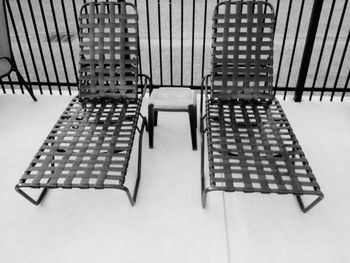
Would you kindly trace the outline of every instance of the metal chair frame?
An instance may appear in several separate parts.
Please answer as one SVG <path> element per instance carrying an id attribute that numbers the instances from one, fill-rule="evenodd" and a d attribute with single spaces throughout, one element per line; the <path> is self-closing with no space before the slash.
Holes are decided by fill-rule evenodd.
<path id="1" fill-rule="evenodd" d="M 305 213 L 322 200 L 324 196 L 287 119 L 278 101 L 273 95 L 273 61 L 274 11 L 272 5 L 263 1 L 226 1 L 218 4 L 215 9 L 213 18 L 212 73 L 203 78 L 201 88 L 200 122 L 201 144 L 201 171 L 200 169 L 202 207 L 205 208 L 208 193 L 214 191 L 234 192 L 291 194 L 295 195 L 301 209 Z M 206 181 L 204 165 L 205 145 L 205 135 L 207 140 L 210 185 L 206 187 Z M 313 195 L 317 198 L 306 206 L 302 199 L 302 195 Z"/>
<path id="2" fill-rule="evenodd" d="M 101 2 L 97 3 L 88 3 L 82 6 L 80 13 L 80 45 L 81 49 L 79 95 L 72 100 L 55 125 L 14 189 L 34 205 L 39 205 L 49 189 L 59 188 L 68 189 L 76 188 L 83 189 L 118 189 L 125 192 L 132 206 L 135 204 L 141 177 L 142 149 L 142 140 L 144 131 L 147 127 L 147 120 L 141 113 L 141 104 L 147 88 L 152 86 L 152 80 L 146 75 L 138 74 L 139 50 L 138 27 L 138 17 L 136 7 L 130 3 Z M 139 135 L 137 170 L 137 175 L 133 193 L 124 185 L 136 131 Z M 31 188 L 42 189 L 38 197 L 34 198 L 25 192 L 24 188 Z"/>

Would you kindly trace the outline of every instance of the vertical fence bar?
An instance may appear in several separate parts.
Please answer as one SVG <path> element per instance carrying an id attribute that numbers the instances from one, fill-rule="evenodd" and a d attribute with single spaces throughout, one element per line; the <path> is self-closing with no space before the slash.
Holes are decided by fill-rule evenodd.
<path id="1" fill-rule="evenodd" d="M 20 15 L 22 22 L 22 23 L 28 46 L 30 55 L 32 61 L 35 74 L 35 75 L 37 79 L 40 92 L 41 93 L 42 93 L 42 89 L 39 75 L 37 67 L 34 56 L 33 49 L 31 43 L 29 39 L 29 35 L 26 23 L 25 22 L 25 21 L 21 4 L 19 0 L 17 0 L 17 4 Z"/>
<path id="2" fill-rule="evenodd" d="M 350 78 L 350 69 L 349 69 L 347 78 L 345 83 L 344 86 L 341 98 L 341 101 L 343 101 L 346 93 L 348 90 L 347 86 L 348 86 Z"/>
<path id="3" fill-rule="evenodd" d="M 277 0 L 277 2 L 275 12 L 275 16 L 276 18 L 274 28 L 275 29 L 278 19 L 279 9 L 280 4 L 280 0 Z"/>
<path id="4" fill-rule="evenodd" d="M 6 90 L 4 85 L 2 81 L 1 80 L 0 78 L 0 85 L 4 94 L 6 94 Z"/>
<path id="5" fill-rule="evenodd" d="M 170 79 L 171 87 L 173 84 L 173 54 L 172 31 L 172 0 L 169 0 L 169 21 L 170 33 L 169 31 L 170 37 Z"/>
<path id="6" fill-rule="evenodd" d="M 39 5 L 41 13 L 41 15 L 44 25 L 45 32 L 46 38 L 49 48 L 50 55 L 54 70 L 55 78 L 56 78 L 56 82 L 59 83 L 59 80 L 57 67 L 55 61 L 51 43 L 48 29 L 47 22 L 44 9 L 42 2 L 42 0 L 39 0 Z M 49 87 L 49 91 L 52 96 L 52 91 L 51 87 Z"/>
<path id="7" fill-rule="evenodd" d="M 316 82 L 318 75 L 321 63 L 321 59 L 322 59 L 325 46 L 327 39 L 328 34 L 332 18 L 336 0 L 333 0 L 328 18 L 324 35 L 321 47 L 320 53 L 318 59 L 315 73 L 312 86 L 312 89 L 310 93 L 309 100 L 311 100 L 313 95 L 313 90 L 315 87 Z"/>
<path id="8" fill-rule="evenodd" d="M 4 85 L 1 81 L 0 84 L 2 88 L 3 93 L 6 94 L 6 90 Z"/>
<path id="9" fill-rule="evenodd" d="M 53 0 L 50 0 L 51 14 L 52 12 L 53 17 L 55 30 L 57 38 L 59 49 L 64 71 L 65 78 L 68 85 L 68 88 L 70 88 L 70 86 L 67 69 L 65 60 L 62 46 L 61 39 L 58 27 L 56 15 L 54 7 Z M 60 85 L 59 87 L 59 92 L 61 96 L 62 94 L 62 90 Z"/>
<path id="10" fill-rule="evenodd" d="M 72 3 L 74 16 L 76 28 L 76 31 L 78 39 L 79 39 L 79 19 L 78 17 L 76 4 L 75 1 L 77 0 L 72 0 Z M 79 77 L 77 80 L 77 85 L 79 90 Z"/>
<path id="11" fill-rule="evenodd" d="M 161 27 L 161 23 L 160 6 L 160 0 L 157 0 L 158 12 L 158 28 L 159 46 L 159 52 L 160 70 L 160 84 L 162 87 L 163 83 L 163 71 L 162 54 L 162 40 Z"/>
<path id="12" fill-rule="evenodd" d="M 294 98 L 295 102 L 300 102 L 302 98 L 305 83 L 309 67 L 311 57 L 313 49 L 318 26 L 324 0 L 314 0 L 309 26 L 307 34 L 306 39 L 304 50 L 298 76 L 295 95 Z"/>
<path id="13" fill-rule="evenodd" d="M 7 76 L 9 77 L 7 77 L 10 83 L 10 87 L 11 87 L 12 94 L 15 94 L 15 87 L 13 85 L 12 80 L 10 75 Z M 23 95 L 24 93 L 24 91 L 22 85 L 21 86 L 21 91 Z"/>
<path id="14" fill-rule="evenodd" d="M 79 24 L 77 11 L 76 2 L 75 4 L 76 0 L 72 0 L 73 9 L 75 21 L 76 27 L 76 31 L 78 34 L 79 30 Z"/>
<path id="15" fill-rule="evenodd" d="M 291 73 L 294 61 L 295 52 L 298 39 L 298 38 L 300 27 L 302 16 L 302 15 L 304 8 L 305 0 L 302 0 L 299 15 L 296 32 L 295 35 L 293 47 L 289 67 L 286 84 L 284 94 L 284 99 L 286 98 L 287 92 L 289 85 Z"/>
<path id="16" fill-rule="evenodd" d="M 276 27 L 279 16 L 278 17 L 279 12 L 280 0 L 277 0 L 277 3 L 275 11 L 275 21 L 273 31 L 274 36 L 273 34 L 273 36 L 275 40 L 276 31 Z M 276 91 L 277 81 L 275 83 L 274 92 L 273 90 L 274 95 L 276 95 Z"/>
<path id="17" fill-rule="evenodd" d="M 191 88 L 193 85 L 193 80 L 194 62 L 194 48 L 195 30 L 195 9 L 196 5 L 195 4 L 195 0 L 191 0 L 193 1 L 192 10 L 192 41 L 191 58 Z"/>
<path id="18" fill-rule="evenodd" d="M 140 39 L 138 41 L 139 58 L 139 68 L 141 76 L 143 74 L 142 71 L 142 63 L 141 54 Z M 134 0 L 134 4 L 136 8 L 137 9 L 138 9 L 137 6 L 137 0 Z M 143 87 L 143 78 L 139 78 L 141 79 L 141 84 Z"/>
<path id="19" fill-rule="evenodd" d="M 46 62 L 44 56 L 40 39 L 39 35 L 36 21 L 32 5 L 31 1 L 29 0 L 28 3 L 29 8 L 31 16 L 31 18 L 33 22 L 34 30 L 37 42 L 39 49 L 40 57 L 43 65 L 45 77 L 46 77 L 47 82 L 50 83 L 50 81 L 47 69 Z M 41 86 L 39 86 L 40 93 L 43 94 L 43 92 Z M 50 89 L 51 89 L 51 85 L 49 84 L 48 83 L 49 88 Z"/>
<path id="20" fill-rule="evenodd" d="M 72 45 L 72 41 L 68 24 L 66 8 L 64 2 L 66 0 L 61 0 L 61 2 L 63 13 L 64 20 L 68 41 L 70 51 L 71 59 L 73 64 L 73 68 L 76 82 L 76 86 L 78 83 L 78 75 L 76 67 L 75 59 Z M 70 84 L 68 87 L 69 95 L 71 95 L 71 89 Z"/>
<path id="21" fill-rule="evenodd" d="M 338 69 L 338 70 L 334 84 L 330 100 L 333 101 L 333 100 L 340 75 L 343 65 L 344 61 L 348 48 L 348 46 L 350 38 L 350 31 L 349 31 L 347 36 L 346 43 L 345 43 L 341 59 Z"/>
<path id="22" fill-rule="evenodd" d="M 12 12 L 10 8 L 10 4 L 6 1 L 6 5 L 7 4 L 11 19 L 11 23 L 12 23 L 14 29 L 17 42 L 18 44 L 18 38 L 17 29 L 15 27 L 13 20 Z M 10 83 L 10 87 L 12 91 L 12 93 L 16 93 L 15 92 L 11 78 L 10 74 L 9 76 L 8 74 L 7 78 Z M 24 93 L 24 91 L 22 85 L 20 85 L 20 88 L 23 95 Z M 1 85 L 3 89 L 4 90 L 5 90 L 6 92 L 5 87 L 1 80 Z M 20 50 L 21 56 L 22 60 L 23 60 L 23 56 L 21 48 Z M 10 26 L 8 24 L 8 30 L 10 30 Z M 5 12 L 7 11 L 5 10 L 4 10 Z M 6 16 L 6 13 L 5 14 Z M 6 18 L 7 20 L 7 17 Z M 10 35 L 10 32 L 9 33 Z"/>
<path id="23" fill-rule="evenodd" d="M 180 62 L 181 66 L 180 72 L 181 82 L 181 86 L 183 86 L 183 32 L 184 34 L 183 29 L 184 15 L 183 11 L 184 13 L 183 6 L 183 0 L 181 0 L 181 45 L 180 43 L 181 49 L 181 64 Z"/>
<path id="24" fill-rule="evenodd" d="M 202 65 L 201 74 L 201 78 L 202 80 L 204 76 L 205 58 L 205 50 L 206 38 L 206 34 L 207 16 L 207 4 L 208 0 L 205 0 L 204 13 L 204 17 L 203 34 L 202 52 Z"/>
<path id="25" fill-rule="evenodd" d="M 290 0 L 288 8 L 286 22 L 284 30 L 284 34 L 283 39 L 281 51 L 277 73 L 276 79 L 275 86 L 278 86 L 278 83 L 280 74 L 281 66 L 283 58 L 285 47 L 287 32 L 289 24 L 291 10 L 292 2 L 294 1 Z"/>
<path id="26" fill-rule="evenodd" d="M 150 24 L 149 7 L 149 2 L 150 1 L 146 0 L 146 12 L 147 28 L 148 36 L 147 34 L 148 40 L 148 45 L 149 59 L 150 77 L 152 81 L 153 79 L 152 60 L 151 46 L 150 31 Z"/>
<path id="27" fill-rule="evenodd" d="M 10 3 L 7 1 L 6 0 L 7 8 L 8 8 L 11 21 L 12 25 L 13 28 L 20 53 L 21 58 L 23 65 L 27 78 L 27 79 L 30 83 L 30 74 L 29 74 L 27 65 L 25 62 L 25 60 L 23 50 L 20 39 L 19 38 L 18 32 L 14 18 L 11 7 Z M 14 88 L 10 75 L 9 74 L 8 78 L 11 84 L 10 85 L 13 94 L 14 92 L 15 94 Z M 22 85 L 20 87 L 22 95 L 24 92 Z"/>
<path id="28" fill-rule="evenodd" d="M 321 93 L 320 99 L 321 101 L 324 95 L 324 91 L 326 87 L 329 75 L 329 74 L 332 64 L 334 58 L 334 54 L 338 43 L 339 37 L 339 36 L 344 19 L 346 9 L 347 9 L 348 0 L 345 0 L 344 5 L 341 16 L 340 20 L 336 34 L 335 40 L 333 46 L 330 59 L 328 65 L 327 70 L 323 84 L 322 90 Z"/>

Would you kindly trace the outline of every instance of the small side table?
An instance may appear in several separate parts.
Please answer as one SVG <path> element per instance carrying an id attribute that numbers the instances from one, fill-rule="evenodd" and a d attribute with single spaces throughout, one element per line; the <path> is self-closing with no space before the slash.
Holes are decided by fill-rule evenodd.
<path id="1" fill-rule="evenodd" d="M 153 91 L 150 97 L 150 101 L 148 107 L 148 123 L 149 143 L 149 147 L 153 149 L 154 126 L 157 126 L 158 118 L 158 111 L 169 112 L 188 112 L 191 132 L 192 146 L 193 150 L 197 150 L 197 140 L 196 131 L 197 127 L 196 100 L 195 92 L 188 88 L 161 88 L 153 90 Z"/>

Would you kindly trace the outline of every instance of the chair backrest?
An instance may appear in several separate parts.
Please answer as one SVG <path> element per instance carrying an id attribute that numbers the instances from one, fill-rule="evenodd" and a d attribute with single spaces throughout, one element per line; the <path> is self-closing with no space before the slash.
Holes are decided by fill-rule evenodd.
<path id="1" fill-rule="evenodd" d="M 0 0 L 0 58 L 5 57 L 10 58 L 11 60 L 12 56 L 10 43 L 9 34 L 7 20 L 6 12 L 5 7 L 5 0 Z"/>
<path id="2" fill-rule="evenodd" d="M 125 99 L 137 99 L 137 91 L 139 52 L 138 21 L 138 15 L 135 6 L 129 3 L 122 2 L 118 3 L 114 2 L 98 2 L 88 3 L 83 6 L 80 11 L 80 26 L 79 33 L 80 45 L 79 96 L 83 98 L 102 98 Z"/>
<path id="3" fill-rule="evenodd" d="M 211 93 L 213 98 L 224 99 L 271 99 L 273 95 L 273 48 L 275 17 L 273 7 L 269 3 L 262 1 L 226 1 L 218 4 L 215 9 L 213 17 L 212 66 L 211 78 L 212 80 L 212 85 Z"/>

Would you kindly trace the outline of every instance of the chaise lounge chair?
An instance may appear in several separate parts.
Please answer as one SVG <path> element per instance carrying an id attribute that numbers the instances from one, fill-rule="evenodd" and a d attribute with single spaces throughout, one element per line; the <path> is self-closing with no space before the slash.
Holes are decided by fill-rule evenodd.
<path id="1" fill-rule="evenodd" d="M 272 5 L 263 1 L 228 1 L 217 4 L 213 17 L 212 64 L 211 74 L 205 77 L 202 82 L 201 99 L 201 170 L 202 206 L 205 207 L 208 192 L 215 191 L 253 193 L 251 192 L 288 194 L 292 194 L 296 196 L 302 211 L 306 212 L 324 198 L 320 188 L 287 118 L 273 92 L 273 49 L 275 18 Z M 205 134 L 207 140 L 209 171 L 209 176 L 205 176 L 204 169 L 204 154 Z M 301 198 L 306 195 L 312 195 L 317 198 L 306 206 Z"/>
<path id="2" fill-rule="evenodd" d="M 142 135 L 146 125 L 146 118 L 141 115 L 140 110 L 143 97 L 147 88 L 150 84 L 149 77 L 138 74 L 139 51 L 138 26 L 138 16 L 135 6 L 128 3 L 100 2 L 86 4 L 81 8 L 79 20 L 80 24 L 79 34 L 80 44 L 80 64 L 79 95 L 72 100 L 55 125 L 16 186 L 17 191 L 35 205 L 40 203 L 48 189 L 59 188 L 70 189 L 74 188 L 87 189 L 119 189 L 126 192 L 131 205 L 135 204 L 141 172 Z M 133 196 L 124 184 L 130 157 L 136 132 L 139 134 L 137 178 L 135 184 Z M 37 199 L 30 197 L 23 189 L 32 188 L 42 189 L 41 193 Z M 141 78 L 141 85 L 137 84 Z"/>

